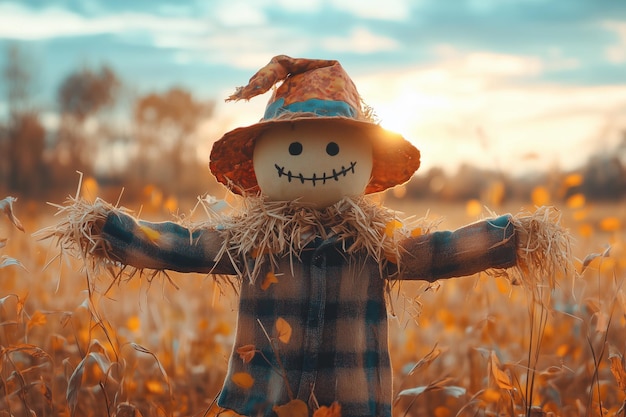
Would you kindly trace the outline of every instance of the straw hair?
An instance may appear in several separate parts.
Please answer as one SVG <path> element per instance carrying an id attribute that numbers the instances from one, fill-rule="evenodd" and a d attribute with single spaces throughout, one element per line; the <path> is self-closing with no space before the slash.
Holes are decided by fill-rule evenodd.
<path id="1" fill-rule="evenodd" d="M 108 259 L 106 243 L 100 235 L 100 231 L 106 221 L 108 214 L 113 211 L 128 213 L 130 211 L 123 208 L 116 207 L 99 198 L 92 202 L 79 197 L 69 197 L 65 205 L 54 205 L 58 210 L 55 216 L 61 216 L 63 220 L 57 224 L 37 232 L 36 236 L 42 240 L 54 238 L 62 251 L 83 260 L 92 259 L 96 264 L 102 259 Z"/>
<path id="2" fill-rule="evenodd" d="M 102 271 L 106 271 L 113 279 L 108 288 L 125 276 L 129 279 L 138 273 L 143 275 L 143 269 L 121 264 L 111 257 L 109 253 L 109 245 L 100 233 L 106 221 L 108 215 L 112 212 L 116 212 L 130 214 L 130 210 L 114 206 L 99 198 L 92 202 L 77 196 L 76 197 L 68 197 L 65 205 L 50 204 L 58 209 L 56 216 L 61 216 L 62 220 L 57 224 L 41 230 L 34 234 L 40 240 L 53 239 L 59 249 L 59 253 L 48 262 L 46 267 L 56 260 L 61 260 L 65 255 L 69 255 L 82 261 L 87 278 L 88 289 L 90 294 L 96 289 L 96 282 Z M 148 274 L 150 280 L 164 271 L 151 270 Z M 171 282 L 177 289 L 176 283 Z M 103 292 L 108 293 L 108 289 Z"/>

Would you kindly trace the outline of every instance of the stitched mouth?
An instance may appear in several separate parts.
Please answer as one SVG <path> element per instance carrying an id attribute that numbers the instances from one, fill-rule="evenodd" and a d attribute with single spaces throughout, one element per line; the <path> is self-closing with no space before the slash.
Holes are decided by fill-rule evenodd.
<path id="1" fill-rule="evenodd" d="M 285 172 L 285 168 L 275 164 L 279 178 L 286 176 L 289 182 L 293 180 L 299 181 L 303 184 L 309 181 L 315 186 L 317 182 L 321 182 L 323 184 L 330 180 L 339 181 L 339 177 L 344 176 L 344 177 L 350 172 L 354 174 L 355 171 L 356 161 L 350 163 L 349 167 L 342 166 L 339 171 L 333 169 L 331 175 L 324 172 L 321 176 L 317 176 L 314 172 L 311 177 L 305 177 L 302 173 L 294 174 L 290 170 Z"/>

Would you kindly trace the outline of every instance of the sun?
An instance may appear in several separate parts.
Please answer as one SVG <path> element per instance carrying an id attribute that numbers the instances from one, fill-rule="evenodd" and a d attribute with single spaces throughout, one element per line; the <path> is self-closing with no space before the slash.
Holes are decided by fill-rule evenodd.
<path id="1" fill-rule="evenodd" d="M 406 137 L 411 137 L 417 129 L 429 123 L 432 118 L 444 109 L 448 107 L 447 102 L 444 97 L 434 95 L 430 95 L 413 91 L 407 91 L 387 101 L 377 103 L 375 109 L 381 125 L 385 128 L 401 134 Z"/>
<path id="2" fill-rule="evenodd" d="M 410 107 L 404 106 L 395 100 L 394 102 L 386 103 L 377 106 L 376 111 L 376 116 L 380 121 L 380 125 L 386 129 L 400 134 L 404 136 L 410 136 L 409 134 L 413 127 L 415 127 L 416 122 L 414 113 Z"/>

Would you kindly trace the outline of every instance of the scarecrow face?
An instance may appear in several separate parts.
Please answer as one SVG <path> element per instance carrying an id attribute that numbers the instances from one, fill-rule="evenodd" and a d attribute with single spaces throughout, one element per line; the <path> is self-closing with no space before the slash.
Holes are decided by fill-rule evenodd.
<path id="1" fill-rule="evenodd" d="M 327 207 L 347 196 L 354 196 L 362 194 L 370 179 L 373 163 L 372 148 L 370 143 L 357 128 L 337 124 L 309 121 L 291 124 L 287 123 L 272 128 L 264 133 L 256 142 L 253 157 L 254 170 L 261 192 L 272 201 L 289 201 L 297 199 L 319 208 Z"/>

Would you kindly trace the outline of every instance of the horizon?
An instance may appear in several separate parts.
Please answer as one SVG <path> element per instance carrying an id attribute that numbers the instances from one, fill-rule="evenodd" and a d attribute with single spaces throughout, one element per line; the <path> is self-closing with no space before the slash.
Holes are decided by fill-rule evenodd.
<path id="1" fill-rule="evenodd" d="M 48 129 L 55 124 L 55 89 L 69 73 L 86 66 L 111 65 L 128 87 L 138 95 L 180 86 L 192 92 L 197 99 L 216 101 L 214 116 L 199 128 L 204 140 L 197 149 L 207 157 L 211 143 L 230 129 L 255 123 L 261 117 L 268 96 L 237 103 L 226 103 L 222 100 L 277 54 L 339 60 L 352 78 L 366 103 L 372 106 L 384 127 L 401 133 L 422 151 L 423 172 L 437 165 L 453 173 L 463 162 L 520 175 L 558 167 L 566 171 L 583 165 L 592 153 L 617 147 L 626 128 L 626 4 L 577 0 L 562 3 L 543 0 L 470 0 L 451 3 L 393 0 L 378 8 L 375 2 L 345 1 L 313 1 L 304 6 L 285 1 L 242 1 L 190 2 L 183 5 L 166 0 L 127 3 L 120 1 L 4 1 L 0 5 L 0 46 L 18 45 L 36 65 L 34 101 L 41 107 Z M 4 97 L 0 98 L 0 109 L 7 109 Z"/>

